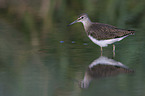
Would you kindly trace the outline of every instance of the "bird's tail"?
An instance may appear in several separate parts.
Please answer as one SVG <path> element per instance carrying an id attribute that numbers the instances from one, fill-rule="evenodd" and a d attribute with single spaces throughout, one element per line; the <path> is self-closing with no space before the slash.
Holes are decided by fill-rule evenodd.
<path id="1" fill-rule="evenodd" d="M 128 35 L 135 35 L 135 32 L 137 31 L 133 30 L 127 30 L 131 33 Z"/>

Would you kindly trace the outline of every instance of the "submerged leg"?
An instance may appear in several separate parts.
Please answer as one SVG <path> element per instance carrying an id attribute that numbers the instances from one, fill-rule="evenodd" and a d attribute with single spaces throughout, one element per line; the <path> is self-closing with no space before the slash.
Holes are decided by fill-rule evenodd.
<path id="1" fill-rule="evenodd" d="M 115 57 L 115 45 L 113 43 L 113 57 Z"/>

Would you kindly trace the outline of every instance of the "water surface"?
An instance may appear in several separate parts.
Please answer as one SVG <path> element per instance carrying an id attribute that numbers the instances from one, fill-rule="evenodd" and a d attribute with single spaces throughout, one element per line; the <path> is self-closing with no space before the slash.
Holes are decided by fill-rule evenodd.
<path id="1" fill-rule="evenodd" d="M 145 39 L 140 30 L 133 36 L 128 37 L 116 44 L 116 55 L 113 59 L 112 54 L 112 46 L 110 45 L 103 50 L 103 56 L 114 62 L 113 64 L 119 64 L 117 63 L 122 64 L 124 69 L 120 66 L 112 65 L 101 65 L 99 62 L 99 68 L 96 64 L 93 69 L 90 69 L 89 65 L 100 57 L 100 47 L 96 45 L 88 39 L 83 29 L 77 30 L 76 33 L 71 33 L 73 38 L 67 38 L 67 36 L 64 38 L 58 38 L 57 34 L 58 35 L 67 33 L 75 31 L 72 28 L 64 30 L 62 30 L 62 26 L 58 26 L 51 36 L 48 36 L 46 40 L 41 42 L 43 46 L 41 46 L 29 43 L 29 40 L 18 30 L 17 30 L 6 22 L 2 20 L 0 22 L 1 27 L 0 29 L 1 33 L 0 38 L 1 38 L 0 43 L 1 43 L 0 50 L 1 51 L 0 60 L 1 64 L 0 65 L 0 95 L 3 96 L 91 96 L 97 96 L 95 95 L 104 96 L 106 95 L 111 96 L 145 96 L 145 82 L 144 84 L 145 77 L 144 73 L 145 61 L 144 57 L 145 53 L 144 44 Z M 88 76 L 89 83 L 85 86 L 81 84 L 85 76 Z M 81 31 L 83 35 L 80 38 L 77 34 Z M 86 75 L 88 71 L 90 75 Z"/>

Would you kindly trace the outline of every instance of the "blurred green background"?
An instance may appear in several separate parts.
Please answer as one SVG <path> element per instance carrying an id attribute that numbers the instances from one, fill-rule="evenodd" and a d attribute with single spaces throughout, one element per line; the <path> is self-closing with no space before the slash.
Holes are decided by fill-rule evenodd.
<path id="1" fill-rule="evenodd" d="M 36 0 L 0 0 L 0 16 L 1 20 L 5 20 L 7 22 L 12 26 L 18 30 L 20 30 L 23 35 L 30 41 L 30 44 L 35 45 L 40 45 L 48 38 L 55 38 L 59 40 L 71 38 L 77 38 L 81 39 L 83 29 L 80 25 L 73 27 L 72 32 L 65 26 L 76 19 L 78 15 L 82 13 L 86 13 L 88 14 L 92 21 L 109 24 L 123 28 L 138 29 L 138 28 L 144 30 L 145 23 L 145 11 L 144 13 L 145 7 L 145 0 Z M 59 32 L 57 31 L 62 30 L 67 31 L 65 32 Z M 82 30 L 78 32 L 75 31 L 78 30 Z M 140 34 L 144 35 L 144 32 Z"/>
<path id="2" fill-rule="evenodd" d="M 3 96 L 96 96 L 97 93 L 100 96 L 145 96 L 145 84 L 144 80 L 145 80 L 144 70 L 145 66 L 144 61 L 145 63 L 144 55 L 145 57 L 145 37 L 144 39 L 145 33 L 145 0 L 0 0 L 0 95 Z M 67 27 L 68 24 L 77 19 L 77 17 L 82 13 L 87 13 L 91 20 L 95 22 L 110 24 L 116 26 L 120 28 L 127 29 L 136 30 L 136 34 L 134 36 L 130 36 L 121 41 L 116 47 L 116 55 L 115 60 L 116 60 L 135 70 L 135 75 L 121 75 L 111 78 L 97 80 L 97 82 L 93 82 L 92 86 L 85 90 L 80 88 L 78 82 L 82 80 L 86 70 L 89 64 L 94 60 L 100 56 L 100 47 L 91 42 L 88 38 L 81 24 L 75 24 L 69 27 Z M 108 46 L 107 48 L 104 48 L 104 54 L 107 58 L 112 56 L 112 46 Z"/>

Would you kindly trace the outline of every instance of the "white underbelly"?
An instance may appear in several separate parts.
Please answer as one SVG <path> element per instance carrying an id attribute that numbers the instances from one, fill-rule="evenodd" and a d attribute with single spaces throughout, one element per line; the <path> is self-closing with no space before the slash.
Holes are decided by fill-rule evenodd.
<path id="1" fill-rule="evenodd" d="M 105 40 L 98 40 L 89 35 L 88 37 L 96 44 L 100 46 L 101 47 L 107 47 L 109 45 L 107 44 L 112 44 L 113 43 L 121 40 L 126 37 L 128 36 L 126 36 L 118 38 L 111 39 Z"/>

